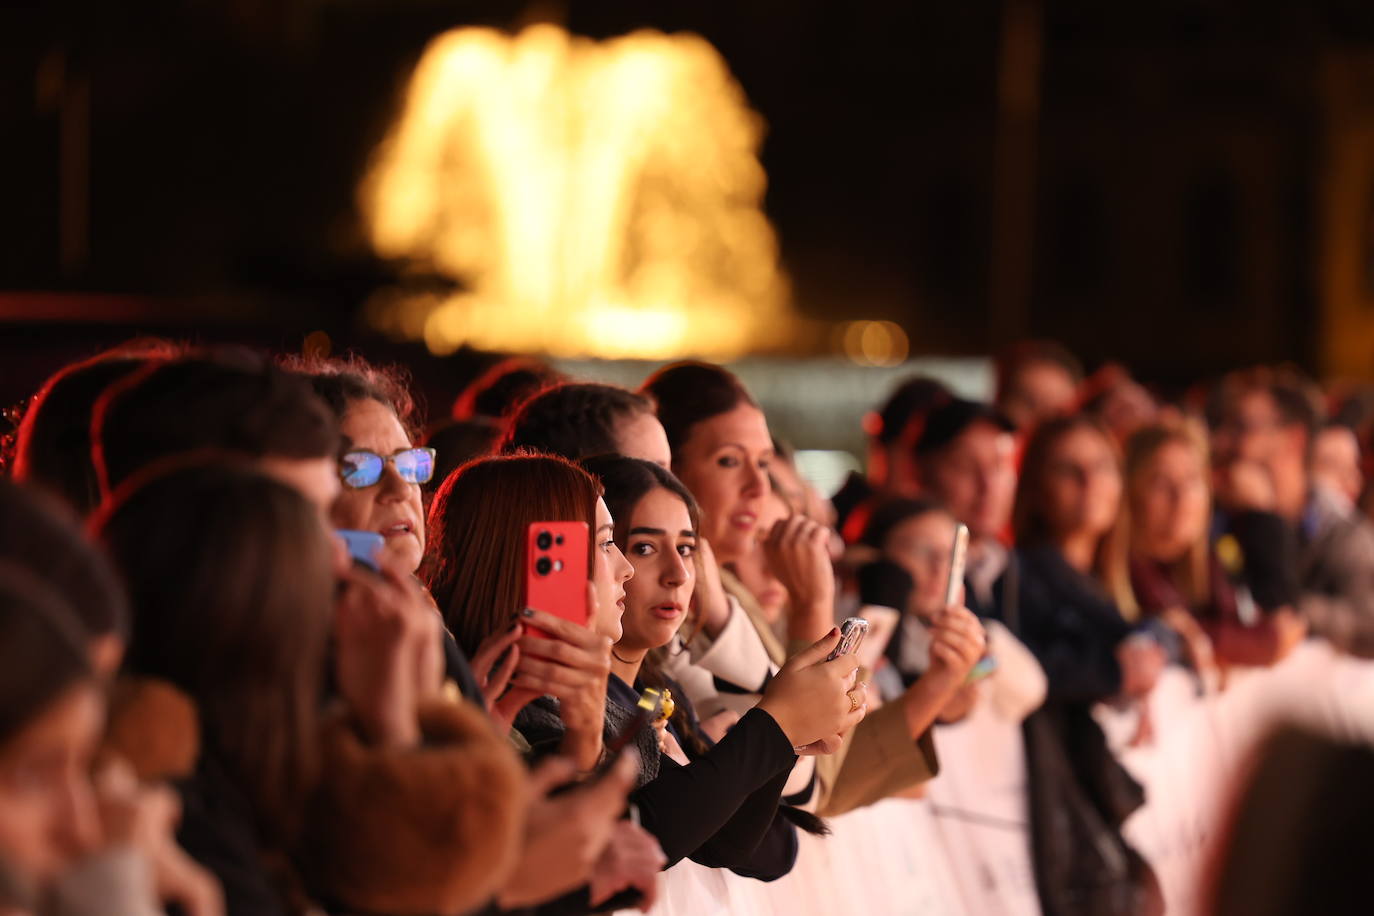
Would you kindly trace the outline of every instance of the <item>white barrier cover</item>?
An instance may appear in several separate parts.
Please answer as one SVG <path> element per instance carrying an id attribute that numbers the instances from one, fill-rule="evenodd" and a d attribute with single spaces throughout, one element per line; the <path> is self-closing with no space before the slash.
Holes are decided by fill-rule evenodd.
<path id="1" fill-rule="evenodd" d="M 999 720 L 982 707 L 965 721 L 936 731 L 941 770 L 922 800 L 892 799 L 830 820 L 831 838 L 801 836 L 798 862 L 792 873 L 777 882 L 763 883 L 685 861 L 664 873 L 654 916 L 768 916 L 1035 916 L 1038 912 L 1026 830 L 1025 760 L 1018 725 Z M 1293 722 L 1335 739 L 1374 744 L 1374 663 L 1341 656 L 1319 641 L 1308 641 L 1275 668 L 1233 671 L 1224 690 L 1203 695 L 1189 672 L 1169 669 L 1149 700 L 1155 728 L 1151 744 L 1119 748 L 1123 763 L 1146 787 L 1148 803 L 1125 824 L 1126 838 L 1155 866 L 1171 916 L 1201 915 L 1204 873 L 1233 793 L 1243 786 L 1253 747 L 1276 725 Z M 1104 709 L 1098 712 L 1110 736 L 1132 735 L 1135 716 Z"/>

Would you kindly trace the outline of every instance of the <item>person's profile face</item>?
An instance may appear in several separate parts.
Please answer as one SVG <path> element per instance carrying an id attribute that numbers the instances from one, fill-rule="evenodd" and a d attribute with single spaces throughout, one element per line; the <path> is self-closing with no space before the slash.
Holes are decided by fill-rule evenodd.
<path id="1" fill-rule="evenodd" d="M 596 526 L 593 532 L 593 554 L 591 578 L 595 600 L 593 607 L 589 608 L 589 626 L 594 632 L 608 637 L 614 642 L 619 641 L 622 635 L 621 619 L 626 607 L 626 583 L 636 574 L 634 569 L 614 541 L 614 523 L 608 508 L 602 499 L 598 497 L 596 507 Z"/>
<path id="2" fill-rule="evenodd" d="M 40 887 L 48 885 L 65 867 L 92 850 L 99 837 L 99 827 L 90 776 L 91 762 L 104 725 L 104 699 L 95 685 L 88 682 L 75 685 L 58 696 L 46 709 L 0 747 L 0 859 Z"/>

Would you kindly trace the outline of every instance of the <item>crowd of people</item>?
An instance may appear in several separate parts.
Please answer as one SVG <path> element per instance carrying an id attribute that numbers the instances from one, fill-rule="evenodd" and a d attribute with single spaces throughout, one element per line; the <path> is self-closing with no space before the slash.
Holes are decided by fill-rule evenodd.
<path id="1" fill-rule="evenodd" d="M 0 914 L 571 914 L 653 907 L 663 879 L 683 859 L 767 883 L 805 867 L 797 832 L 825 836 L 828 819 L 891 798 L 919 798 L 939 769 L 939 730 L 980 710 L 1022 729 L 1032 856 L 1039 903 L 1046 914 L 1153 914 L 1163 910 L 1158 882 L 1120 828 L 1145 797 L 1118 755 L 1170 725 L 1151 716 L 1150 694 L 1167 665 L 1190 671 L 1200 690 L 1221 690 L 1237 667 L 1273 666 L 1310 637 L 1357 657 L 1374 657 L 1374 527 L 1365 516 L 1361 411 L 1285 368 L 1238 371 L 1166 404 L 1116 366 L 1088 376 L 1061 347 L 1033 341 L 1003 353 L 993 402 L 970 401 L 929 377 L 908 378 L 864 420 L 868 464 L 831 497 L 809 484 L 748 389 L 725 367 L 686 361 L 659 368 L 636 390 L 565 378 L 533 360 L 503 362 L 458 396 L 450 416 L 427 424 L 400 373 L 359 359 L 301 359 L 141 340 L 61 369 L 26 406 L 0 492 Z M 584 623 L 526 599 L 530 531 L 551 523 L 582 523 L 588 536 Z M 968 528 L 967 571 L 951 602 L 950 573 L 958 525 Z M 1109 738 L 1093 713 L 1104 704 L 1130 717 L 1132 735 Z M 858 651 L 834 656 L 847 617 L 870 623 Z M 663 700 L 647 720 L 639 712 L 649 689 Z"/>

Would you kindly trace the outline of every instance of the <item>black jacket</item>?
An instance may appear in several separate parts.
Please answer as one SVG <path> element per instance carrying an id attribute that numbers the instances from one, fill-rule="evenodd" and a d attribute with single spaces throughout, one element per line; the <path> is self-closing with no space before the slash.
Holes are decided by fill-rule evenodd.
<path id="1" fill-rule="evenodd" d="M 685 857 L 708 867 L 725 867 L 747 876 L 771 881 L 788 873 L 795 862 L 798 846 L 794 827 L 780 813 L 780 796 L 796 759 L 792 746 L 774 720 L 761 709 L 748 712 L 720 741 L 685 768 L 654 749 L 655 760 L 646 760 L 641 773 L 647 778 L 629 797 L 639 811 L 642 826 L 658 839 L 670 866 Z M 518 715 L 515 725 L 537 754 L 558 745 L 563 725 L 536 702 Z M 639 695 L 613 675 L 608 684 L 607 742 L 613 739 Z M 673 690 L 675 702 L 686 703 L 685 692 Z"/>
<path id="2" fill-rule="evenodd" d="M 994 590 L 997 599 L 995 611 L 1035 655 L 1048 675 L 1048 700 L 1088 705 L 1114 696 L 1120 691 L 1122 675 L 1115 654 L 1117 645 L 1129 635 L 1132 628 L 1096 581 L 1072 568 L 1055 548 L 1043 546 L 1016 551 L 1016 561 L 1008 567 L 1017 571 L 1009 578 L 1006 574 Z M 1012 577 L 1020 580 L 1015 602 L 1016 622 L 1006 619 L 1008 612 L 1007 584 Z"/>
<path id="3" fill-rule="evenodd" d="M 1020 551 L 998 587 L 998 610 L 1005 624 L 1036 654 L 1048 677 L 1048 700 L 1024 722 L 1033 866 L 1043 913 L 1047 916 L 1125 916 L 1162 913 L 1162 897 L 1153 872 L 1143 858 L 1126 843 L 1120 829 L 1127 817 L 1144 803 L 1144 791 L 1113 756 L 1091 712 L 1092 705 L 1119 692 L 1121 676 L 1114 649 L 1132 630 L 1094 581 L 1071 568 L 1055 548 L 1043 547 Z"/>

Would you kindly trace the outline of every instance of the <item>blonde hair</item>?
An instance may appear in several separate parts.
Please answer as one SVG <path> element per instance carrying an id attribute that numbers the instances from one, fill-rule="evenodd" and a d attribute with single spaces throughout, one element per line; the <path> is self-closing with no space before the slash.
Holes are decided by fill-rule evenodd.
<path id="1" fill-rule="evenodd" d="M 1132 510 L 1133 497 L 1140 478 L 1162 449 L 1170 444 L 1182 444 L 1196 454 L 1204 471 L 1204 482 L 1208 489 L 1208 502 L 1210 510 L 1211 491 L 1205 475 L 1210 457 L 1206 437 L 1195 420 L 1154 424 L 1143 427 L 1132 434 L 1126 443 L 1123 476 L 1124 491 L 1116 525 L 1104 544 L 1102 569 L 1107 586 L 1123 617 L 1130 622 L 1139 619 L 1141 608 L 1131 583 L 1130 568 L 1134 532 Z M 1210 545 L 1205 527 L 1180 561 L 1171 565 L 1169 574 L 1182 593 L 1195 606 L 1206 604 L 1211 592 Z"/>

